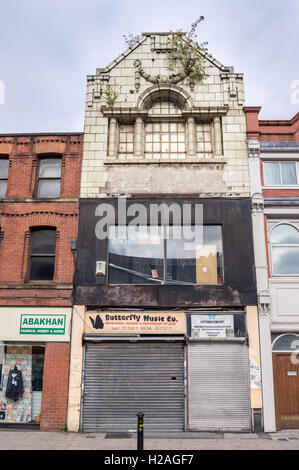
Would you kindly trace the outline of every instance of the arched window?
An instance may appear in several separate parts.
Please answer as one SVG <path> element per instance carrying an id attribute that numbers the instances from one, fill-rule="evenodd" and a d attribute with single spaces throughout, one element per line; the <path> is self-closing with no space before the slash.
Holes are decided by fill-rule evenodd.
<path id="1" fill-rule="evenodd" d="M 186 151 L 185 144 L 185 121 L 181 119 L 182 111 L 180 106 L 178 103 L 160 98 L 153 102 L 151 106 L 148 110 L 148 114 L 151 119 L 145 124 L 145 153 L 153 156 L 154 157 L 160 157 L 161 154 L 171 156 L 171 155 L 184 157 Z"/>
<path id="2" fill-rule="evenodd" d="M 273 229 L 270 234 L 271 255 L 272 261 L 272 269 L 274 275 L 299 275 L 299 233 L 297 229 L 291 225 L 287 224 L 280 224 Z"/>
<path id="3" fill-rule="evenodd" d="M 281 335 L 276 335 L 276 336 L 272 344 L 273 350 L 275 352 L 286 352 L 291 351 L 289 352 L 295 351 L 299 349 L 299 335 L 297 334 L 283 334 Z"/>

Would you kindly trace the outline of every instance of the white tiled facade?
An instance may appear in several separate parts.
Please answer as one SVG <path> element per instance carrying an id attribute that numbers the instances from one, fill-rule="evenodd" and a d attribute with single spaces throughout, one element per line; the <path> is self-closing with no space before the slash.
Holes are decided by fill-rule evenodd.
<path id="1" fill-rule="evenodd" d="M 165 48 L 167 34 L 145 33 L 136 45 L 126 51 L 105 69 L 98 69 L 96 75 L 87 76 L 87 89 L 81 193 L 82 198 L 99 197 L 122 194 L 126 195 L 163 193 L 168 194 L 192 194 L 198 196 L 246 197 L 250 196 L 246 139 L 246 122 L 243 110 L 244 102 L 243 76 L 233 72 L 232 68 L 225 67 L 210 56 L 206 55 L 208 77 L 201 83 L 191 83 L 188 77 L 177 83 L 170 83 L 169 57 Z M 113 108 L 107 106 L 105 91 L 108 84 L 118 95 Z"/>

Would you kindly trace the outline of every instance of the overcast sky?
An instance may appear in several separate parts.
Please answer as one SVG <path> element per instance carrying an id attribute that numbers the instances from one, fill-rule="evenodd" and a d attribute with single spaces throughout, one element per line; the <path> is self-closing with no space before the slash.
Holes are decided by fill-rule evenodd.
<path id="1" fill-rule="evenodd" d="M 262 106 L 261 119 L 289 119 L 299 111 L 299 104 L 292 103 L 292 83 L 299 80 L 299 0 L 87 0 L 14 0 L 2 2 L 0 10 L 0 104 L 1 98 L 1 82 L 5 87 L 5 103 L 0 105 L 0 133 L 29 132 L 74 132 L 83 130 L 86 75 L 95 73 L 96 67 L 105 67 L 126 48 L 123 34 L 182 29 L 187 31 L 192 23 L 199 15 L 205 15 L 205 21 L 201 24 L 199 40 L 208 42 L 209 52 L 224 65 L 233 65 L 236 71 L 245 75 L 246 104 Z"/>

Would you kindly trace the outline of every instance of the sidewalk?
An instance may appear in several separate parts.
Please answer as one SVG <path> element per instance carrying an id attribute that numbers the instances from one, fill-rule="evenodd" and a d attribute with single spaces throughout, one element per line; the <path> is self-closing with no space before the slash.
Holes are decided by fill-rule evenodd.
<path id="1" fill-rule="evenodd" d="M 144 449 L 147 450 L 299 450 L 299 430 L 291 430 L 289 431 L 282 431 L 275 434 L 228 434 L 198 433 L 192 434 L 188 433 L 184 434 L 154 435 L 153 434 L 145 435 L 144 442 Z M 34 431 L 16 431 L 0 430 L 0 450 L 113 450 L 136 450 L 136 434 L 129 438 L 106 438 L 106 434 L 57 433 L 53 433 Z"/>

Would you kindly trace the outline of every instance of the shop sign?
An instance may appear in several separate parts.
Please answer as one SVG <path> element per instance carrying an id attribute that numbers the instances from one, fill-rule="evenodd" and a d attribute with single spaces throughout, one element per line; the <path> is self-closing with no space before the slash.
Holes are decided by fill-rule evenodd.
<path id="1" fill-rule="evenodd" d="M 22 314 L 20 324 L 20 334 L 57 335 L 64 335 L 65 333 L 66 315 L 57 315 L 53 314 L 49 315 L 38 315 Z"/>
<path id="2" fill-rule="evenodd" d="M 84 333 L 111 334 L 112 333 L 121 334 L 185 334 L 185 317 L 184 313 L 141 313 L 119 312 L 115 313 L 111 312 L 98 312 L 94 313 L 85 312 L 85 324 Z"/>
<path id="3" fill-rule="evenodd" d="M 0 331 L 0 342 L 4 341 L 49 342 L 70 342 L 71 317 L 72 309 L 68 307 L 0 307 L 0 320 L 1 324 Z"/>
<path id="4" fill-rule="evenodd" d="M 191 315 L 191 337 L 196 338 L 221 338 L 234 337 L 234 315 Z"/>

